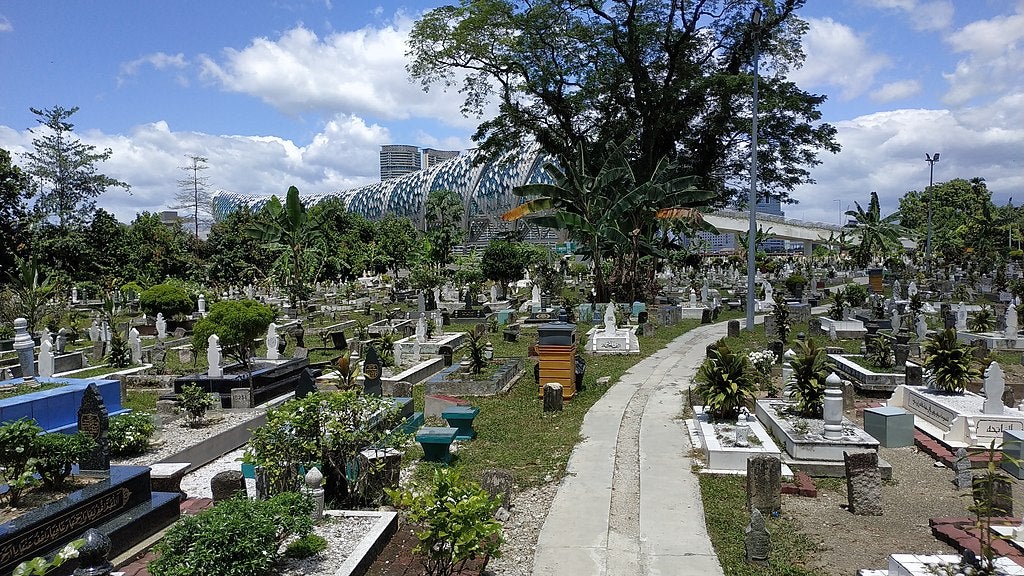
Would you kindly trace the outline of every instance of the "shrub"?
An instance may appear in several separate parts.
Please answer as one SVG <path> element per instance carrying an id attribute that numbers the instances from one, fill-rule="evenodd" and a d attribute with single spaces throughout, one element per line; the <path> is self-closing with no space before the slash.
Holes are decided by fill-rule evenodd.
<path id="1" fill-rule="evenodd" d="M 970 381 L 980 375 L 980 371 L 974 366 L 969 346 L 958 341 L 955 329 L 949 328 L 936 333 L 934 337 L 925 343 L 923 352 L 926 358 L 925 367 L 930 373 L 934 381 L 935 388 L 944 391 L 954 393 L 962 393 Z"/>
<path id="2" fill-rule="evenodd" d="M 724 344 L 720 343 L 709 350 L 709 356 L 699 368 L 695 378 L 698 384 L 693 390 L 701 399 L 707 413 L 715 418 L 735 418 L 746 404 L 748 398 L 752 397 L 757 386 L 757 381 L 747 356 L 735 353 Z"/>
<path id="3" fill-rule="evenodd" d="M 823 404 L 826 382 L 829 372 L 827 367 L 825 349 L 818 347 L 814 339 L 809 339 L 805 342 L 797 342 L 798 349 L 795 356 L 789 360 L 792 373 L 790 381 L 786 383 L 786 387 L 796 400 L 796 409 L 798 413 L 809 417 L 820 418 L 823 412 Z"/>
<path id="4" fill-rule="evenodd" d="M 33 419 L 22 418 L 18 420 L 0 425 L 0 467 L 3 471 L 1 480 L 8 485 L 9 490 L 4 494 L 0 498 L 5 498 L 10 506 L 16 506 L 21 493 L 35 482 L 30 466 L 30 462 L 36 454 L 36 438 L 43 430 Z"/>
<path id="5" fill-rule="evenodd" d="M 131 366 L 131 352 L 128 343 L 120 334 L 118 330 L 113 330 L 111 335 L 110 346 L 110 351 L 106 359 L 109 365 L 116 368 L 126 368 Z"/>
<path id="6" fill-rule="evenodd" d="M 485 352 L 486 342 L 483 335 L 487 332 L 484 324 L 478 324 L 475 329 L 466 331 L 467 341 L 467 348 L 469 353 L 470 369 L 471 373 L 476 374 L 480 374 L 486 365 Z"/>
<path id="7" fill-rule="evenodd" d="M 891 368 L 895 365 L 895 361 L 892 344 L 889 339 L 881 336 L 877 336 L 867 340 L 866 350 L 868 360 L 875 365 L 882 368 Z"/>
<path id="8" fill-rule="evenodd" d="M 833 300 L 828 313 L 830 319 L 837 321 L 842 321 L 845 315 L 845 305 L 847 301 L 846 297 L 845 290 L 838 290 L 833 293 Z"/>
<path id="9" fill-rule="evenodd" d="M 768 393 L 769 396 L 773 396 L 778 392 L 772 377 L 772 372 L 776 359 L 775 353 L 771 350 L 758 351 L 750 352 L 747 357 L 759 381 L 759 385 L 760 389 Z"/>
<path id="10" fill-rule="evenodd" d="M 191 384 L 183 387 L 181 393 L 178 394 L 176 405 L 179 409 L 185 412 L 187 424 L 192 427 L 199 427 L 202 425 L 206 412 L 215 406 L 215 402 L 211 395 L 195 384 Z"/>
<path id="11" fill-rule="evenodd" d="M 788 306 L 785 301 L 781 301 L 776 302 L 773 308 L 773 315 L 779 340 L 784 344 L 788 342 L 789 335 L 790 331 L 789 310 Z"/>
<path id="12" fill-rule="evenodd" d="M 976 332 L 986 332 L 990 331 L 995 327 L 996 321 L 993 310 L 988 306 L 982 306 L 979 310 L 970 320 L 971 329 Z"/>
<path id="13" fill-rule="evenodd" d="M 211 305 L 207 316 L 198 321 L 195 326 L 192 341 L 193 348 L 197 354 L 205 352 L 208 347 L 208 339 L 213 334 L 217 334 L 220 339 L 220 343 L 224 355 L 242 364 L 243 368 L 248 372 L 250 365 L 250 360 L 255 354 L 257 340 L 261 340 L 271 322 L 276 318 L 274 308 L 259 303 L 253 300 L 226 300 L 217 302 Z"/>
<path id="14" fill-rule="evenodd" d="M 483 557 L 485 566 L 490 557 L 500 557 L 501 525 L 492 518 L 500 503 L 475 483 L 463 480 L 456 469 L 435 469 L 432 485 L 417 485 L 407 492 L 388 491 L 397 506 L 408 509 L 409 521 L 423 529 L 416 533 L 419 542 L 414 550 L 423 556 L 427 575 L 449 575 L 459 573 L 469 560 Z"/>
<path id="15" fill-rule="evenodd" d="M 131 412 L 112 417 L 109 422 L 108 437 L 111 455 L 118 456 L 130 456 L 144 453 L 149 445 L 149 441 L 157 430 L 150 414 L 143 412 Z"/>
<path id="16" fill-rule="evenodd" d="M 301 537 L 287 545 L 284 552 L 284 556 L 291 558 L 297 558 L 299 559 L 311 557 L 325 550 L 327 546 L 327 540 L 316 534 L 311 534 Z"/>
<path id="17" fill-rule="evenodd" d="M 868 296 L 868 294 L 866 286 L 859 284 L 849 284 L 844 288 L 845 299 L 848 304 L 853 307 L 859 307 L 863 306 Z"/>
<path id="18" fill-rule="evenodd" d="M 184 517 L 170 528 L 156 548 L 159 557 L 147 566 L 152 576 L 250 576 L 268 573 L 278 557 L 278 551 L 284 540 L 293 535 L 306 536 L 313 528 L 310 516 L 312 505 L 308 498 L 296 493 L 284 493 L 264 501 L 236 498 L 222 502 L 216 506 L 198 514 Z"/>
<path id="19" fill-rule="evenodd" d="M 794 296 L 808 284 L 808 279 L 800 273 L 796 272 L 787 277 L 785 281 L 785 285 L 788 291 Z"/>
<path id="20" fill-rule="evenodd" d="M 35 468 L 46 487 L 58 490 L 62 488 L 67 478 L 71 474 L 72 465 L 97 447 L 95 440 L 79 432 L 74 434 L 49 433 L 36 438 L 37 458 L 34 463 Z"/>
<path id="21" fill-rule="evenodd" d="M 194 303 L 186 290 L 180 287 L 168 284 L 157 284 L 147 289 L 139 295 L 139 305 L 145 313 L 154 316 L 161 312 L 167 318 L 191 315 L 194 310 Z"/>

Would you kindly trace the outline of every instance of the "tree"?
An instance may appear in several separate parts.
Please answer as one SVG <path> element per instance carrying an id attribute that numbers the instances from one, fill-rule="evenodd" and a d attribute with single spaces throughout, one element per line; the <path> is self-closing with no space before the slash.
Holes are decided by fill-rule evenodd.
<path id="1" fill-rule="evenodd" d="M 533 252 L 529 246 L 521 243 L 502 240 L 492 240 L 483 252 L 481 259 L 481 270 L 485 278 L 496 282 L 499 288 L 499 297 L 503 298 L 506 293 L 508 284 L 522 279 L 527 267 L 531 262 Z"/>
<path id="2" fill-rule="evenodd" d="M 209 337 L 214 334 L 218 335 L 220 344 L 225 356 L 238 362 L 251 377 L 251 359 L 255 355 L 256 345 L 276 316 L 273 308 L 251 300 L 221 300 L 210 305 L 209 313 L 195 324 L 192 342 L 193 349 L 200 353 L 208 348 Z"/>
<path id="3" fill-rule="evenodd" d="M 319 224 L 321 252 L 317 253 L 316 264 L 310 280 L 316 281 L 323 278 L 342 279 L 354 279 L 366 271 L 386 260 L 392 248 L 374 246 L 374 224 L 361 215 L 347 211 L 344 202 L 338 198 L 329 198 L 321 201 L 309 209 L 310 217 Z M 400 249 L 397 245 L 394 250 Z"/>
<path id="4" fill-rule="evenodd" d="M 396 275 L 400 269 L 409 267 L 418 244 L 418 234 L 411 220 L 406 217 L 399 217 L 391 213 L 389 213 L 375 223 L 374 236 L 374 243 L 384 255 L 381 263 Z"/>
<path id="5" fill-rule="evenodd" d="M 995 221 L 995 208 L 991 201 L 991 194 L 983 178 L 976 177 L 969 180 L 960 178 L 933 185 L 930 190 L 925 192 L 911 191 L 904 195 L 899 201 L 899 217 L 901 226 L 914 230 L 919 240 L 919 245 L 923 246 L 927 235 L 929 193 L 932 212 L 932 255 L 940 255 L 949 260 L 962 260 L 966 248 L 971 248 L 976 256 L 986 256 L 999 244 L 994 233 L 998 225 Z"/>
<path id="6" fill-rule="evenodd" d="M 45 216 L 56 216 L 60 228 L 82 220 L 82 214 L 91 214 L 96 200 L 107 188 L 118 187 L 130 190 L 130 185 L 97 172 L 97 164 L 108 160 L 113 152 L 108 148 L 98 152 L 95 146 L 86 144 L 73 137 L 74 125 L 68 120 L 80 109 L 76 107 L 68 109 L 58 106 L 48 109 L 31 109 L 41 127 L 30 130 L 36 137 L 32 139 L 33 151 L 24 155 L 28 162 L 26 170 L 40 183 L 39 195 L 35 205 L 36 210 Z"/>
<path id="7" fill-rule="evenodd" d="M 178 181 L 178 191 L 175 196 L 175 204 L 169 207 L 174 210 L 188 208 L 192 212 L 194 223 L 195 236 L 199 238 L 199 228 L 201 222 L 205 224 L 211 222 L 213 218 L 213 208 L 211 196 L 208 190 L 209 178 L 201 174 L 208 169 L 206 157 L 195 155 L 188 155 L 189 164 L 179 168 L 187 173 L 187 177 Z M 201 221 L 201 214 L 204 218 Z"/>
<path id="8" fill-rule="evenodd" d="M 461 197 L 456 193 L 450 190 L 432 190 L 428 195 L 425 205 L 424 221 L 425 225 L 426 239 L 429 244 L 428 259 L 439 268 L 443 268 L 452 261 L 453 248 L 462 242 L 465 237 L 465 232 L 462 225 L 464 206 Z"/>
<path id="9" fill-rule="evenodd" d="M 256 219 L 248 208 L 240 207 L 212 227 L 206 242 L 206 280 L 214 284 L 224 286 L 235 284 L 256 284 L 266 277 L 274 260 L 274 255 L 260 241 L 248 232 L 256 225 Z"/>
<path id="10" fill-rule="evenodd" d="M 855 201 L 855 209 L 845 212 L 854 220 L 846 226 L 853 229 L 855 235 L 859 237 L 858 244 L 852 251 L 853 256 L 859 265 L 866 266 L 874 256 L 885 256 L 901 247 L 901 236 L 904 231 L 897 223 L 899 219 L 899 211 L 882 218 L 880 208 L 877 192 L 872 191 L 870 197 L 868 209 L 864 210 L 859 203 Z"/>
<path id="11" fill-rule="evenodd" d="M 284 282 L 292 307 L 298 307 L 300 301 L 308 297 L 306 258 L 318 252 L 323 239 L 321 223 L 318 218 L 311 217 L 306 208 L 299 199 L 299 191 L 294 185 L 288 188 L 285 205 L 274 195 L 262 210 L 249 232 L 252 237 L 260 239 L 269 250 L 280 253 L 274 265 L 283 275 Z"/>
<path id="12" fill-rule="evenodd" d="M 834 126 L 820 122 L 823 96 L 805 92 L 784 78 L 788 70 L 802 65 L 804 55 L 799 43 L 808 26 L 795 15 L 805 0 L 772 1 L 758 30 L 751 29 L 750 17 L 757 0 L 644 1 L 544 0 L 478 0 L 429 10 L 415 25 L 410 35 L 408 72 L 427 89 L 435 85 L 456 86 L 465 96 L 461 112 L 480 116 L 493 99 L 498 103 L 498 116 L 480 124 L 473 138 L 491 155 L 531 140 L 562 162 L 575 157 L 577 146 L 590 142 L 587 159 L 602 160 L 589 154 L 605 142 L 636 138 L 628 158 L 638 180 L 649 180 L 664 157 L 678 164 L 682 172 L 700 177 L 700 187 L 716 191 L 722 200 L 747 184 L 733 181 L 731 175 L 745 173 L 748 162 L 754 42 L 770 60 L 772 75 L 760 80 L 761 109 L 774 111 L 759 118 L 759 181 L 762 193 L 783 198 L 798 184 L 811 182 L 808 169 L 818 163 L 818 150 L 838 152 Z"/>
<path id="13" fill-rule="evenodd" d="M 29 175 L 13 164 L 11 156 L 7 150 L 0 148 L 0 275 L 13 273 L 16 264 L 14 258 L 16 254 L 24 254 L 27 242 L 28 211 L 27 200 L 32 197 L 33 191 Z"/>
<path id="14" fill-rule="evenodd" d="M 128 239 L 131 258 L 131 265 L 125 268 L 126 279 L 133 279 L 144 285 L 151 285 L 170 278 L 189 279 L 200 279 L 202 272 L 195 258 L 197 239 L 186 233 L 177 224 L 170 226 L 163 223 L 158 214 L 143 212 L 137 216 L 128 228 Z"/>

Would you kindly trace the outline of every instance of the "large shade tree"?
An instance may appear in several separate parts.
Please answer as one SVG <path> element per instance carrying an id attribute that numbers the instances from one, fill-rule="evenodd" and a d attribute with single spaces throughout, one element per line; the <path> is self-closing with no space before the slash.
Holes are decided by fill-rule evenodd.
<path id="1" fill-rule="evenodd" d="M 770 1 L 760 27 L 750 24 L 756 0 L 535 0 L 473 0 L 429 10 L 414 26 L 409 39 L 410 75 L 428 90 L 439 85 L 458 88 L 464 96 L 463 114 L 480 116 L 496 101 L 499 114 L 479 125 L 474 137 L 485 151 L 494 154 L 532 139 L 561 162 L 571 161 L 579 145 L 587 146 L 587 158 L 599 166 L 601 143 L 634 140 L 628 155 L 638 181 L 649 181 L 664 158 L 674 162 L 682 172 L 700 177 L 700 188 L 714 190 L 722 202 L 747 183 L 732 176 L 745 173 L 748 164 L 751 117 L 752 64 L 756 41 L 766 61 L 760 87 L 761 108 L 773 112 L 759 117 L 759 181 L 761 192 L 785 199 L 796 185 L 810 181 L 809 168 L 818 163 L 818 151 L 838 152 L 834 126 L 820 122 L 823 96 L 807 93 L 785 78 L 787 71 L 803 63 L 800 39 L 808 26 L 795 15 L 805 0 Z"/>

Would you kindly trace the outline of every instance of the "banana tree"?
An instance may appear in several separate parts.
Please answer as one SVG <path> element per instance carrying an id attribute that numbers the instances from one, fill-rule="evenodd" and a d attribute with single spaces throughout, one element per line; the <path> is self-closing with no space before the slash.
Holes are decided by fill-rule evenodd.
<path id="1" fill-rule="evenodd" d="M 846 226 L 852 229 L 855 236 L 859 237 L 858 245 L 852 251 L 854 257 L 858 264 L 862 266 L 867 265 L 874 256 L 885 256 L 893 252 L 901 246 L 900 237 L 906 232 L 898 223 L 900 215 L 899 211 L 882 218 L 877 192 L 871 192 L 868 209 L 864 210 L 859 203 L 855 201 L 855 210 L 850 210 L 845 213 L 855 220 Z"/>
<path id="2" fill-rule="evenodd" d="M 299 303 L 308 296 L 308 288 L 306 280 L 306 266 L 308 258 L 320 254 L 323 235 L 319 220 L 309 214 L 299 198 L 299 191 L 294 185 L 287 190 L 286 200 L 283 206 L 277 197 L 273 196 L 264 208 L 263 213 L 249 230 L 249 234 L 263 242 L 265 247 L 279 254 L 273 266 L 284 273 L 286 290 L 292 307 L 298 307 Z"/>

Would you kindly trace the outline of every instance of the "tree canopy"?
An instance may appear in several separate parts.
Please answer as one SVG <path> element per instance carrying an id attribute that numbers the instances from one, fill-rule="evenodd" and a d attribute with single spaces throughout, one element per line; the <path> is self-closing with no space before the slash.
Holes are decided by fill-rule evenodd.
<path id="1" fill-rule="evenodd" d="M 532 139 L 562 162 L 574 158 L 577 146 L 588 146 L 587 157 L 599 164 L 601 143 L 633 141 L 628 157 L 638 180 L 649 180 L 663 158 L 675 163 L 680 173 L 699 176 L 701 188 L 713 190 L 722 201 L 747 184 L 731 181 L 747 167 L 751 118 L 751 76 L 755 42 L 768 59 L 770 75 L 760 80 L 761 109 L 773 111 L 759 118 L 759 179 L 761 192 L 785 199 L 797 184 L 811 182 L 808 169 L 818 163 L 818 151 L 838 152 L 834 126 L 820 122 L 823 96 L 807 93 L 785 79 L 786 71 L 803 63 L 800 39 L 807 27 L 795 14 L 805 0 L 773 1 L 756 31 L 749 21 L 756 0 L 619 0 L 604 2 L 589 0 L 473 0 L 430 10 L 415 24 L 409 39 L 409 74 L 427 90 L 439 84 L 464 93 L 463 114 L 480 116 L 491 101 L 498 103 L 498 116 L 480 124 L 473 138 L 491 155 Z"/>

